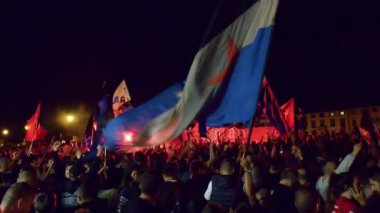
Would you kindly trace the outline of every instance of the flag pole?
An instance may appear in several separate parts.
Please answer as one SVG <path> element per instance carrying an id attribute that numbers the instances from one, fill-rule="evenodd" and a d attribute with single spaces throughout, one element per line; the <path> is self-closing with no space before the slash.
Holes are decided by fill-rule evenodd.
<path id="1" fill-rule="evenodd" d="M 107 160 L 107 148 L 104 148 L 104 166 L 106 166 Z"/>
<path id="2" fill-rule="evenodd" d="M 41 100 L 38 105 L 38 113 L 36 117 L 36 121 L 33 132 L 32 139 L 29 149 L 28 154 L 29 157 L 32 151 L 33 145 L 34 142 L 37 129 L 39 126 L 39 118 L 40 114 Z"/>
<path id="3" fill-rule="evenodd" d="M 93 113 L 92 118 L 91 135 L 90 144 L 90 148 L 91 148 L 93 144 L 94 132 L 94 122 L 95 120 L 94 115 Z"/>
<path id="4" fill-rule="evenodd" d="M 215 23 L 217 17 L 218 17 L 220 9 L 221 9 L 222 4 L 223 0 L 219 0 L 216 8 L 212 15 L 211 19 L 205 33 L 203 38 L 201 42 L 201 45 L 199 49 L 201 49 L 206 43 L 208 38 Z"/>

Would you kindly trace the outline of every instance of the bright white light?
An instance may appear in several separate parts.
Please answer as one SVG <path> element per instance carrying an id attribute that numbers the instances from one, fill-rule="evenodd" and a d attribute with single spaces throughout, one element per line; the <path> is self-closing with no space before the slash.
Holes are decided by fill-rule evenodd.
<path id="1" fill-rule="evenodd" d="M 30 128 L 27 124 L 24 128 L 25 130 L 29 130 Z"/>
<path id="2" fill-rule="evenodd" d="M 4 135 L 8 135 L 9 134 L 9 130 L 7 129 L 3 129 L 2 134 Z"/>
<path id="3" fill-rule="evenodd" d="M 74 116 L 72 115 L 67 115 L 66 118 L 67 121 L 71 123 L 72 122 L 74 121 Z"/>
<path id="4" fill-rule="evenodd" d="M 336 114 L 333 112 L 331 112 L 330 115 L 332 117 Z"/>
<path id="5" fill-rule="evenodd" d="M 125 133 L 124 136 L 124 140 L 128 142 L 131 142 L 132 140 L 132 134 L 130 133 Z"/>
<path id="6" fill-rule="evenodd" d="M 341 116 L 345 115 L 345 113 L 346 112 L 342 111 L 340 113 Z"/>

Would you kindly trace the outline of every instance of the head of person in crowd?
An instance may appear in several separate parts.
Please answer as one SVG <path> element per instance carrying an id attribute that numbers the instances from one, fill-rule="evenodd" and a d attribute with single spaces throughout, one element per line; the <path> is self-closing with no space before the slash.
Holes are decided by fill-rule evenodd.
<path id="1" fill-rule="evenodd" d="M 34 189 L 33 189 L 29 184 L 21 182 L 23 183 L 16 183 L 10 186 L 3 198 L 0 207 L 0 212 L 5 213 L 28 213 L 32 210 L 35 193 Z"/>
<path id="2" fill-rule="evenodd" d="M 156 153 L 154 153 L 148 156 L 149 161 L 149 169 L 152 171 L 157 171 L 157 172 L 161 171 L 165 162 L 164 157 L 162 154 Z"/>
<path id="3" fill-rule="evenodd" d="M 142 199 L 149 200 L 154 199 L 158 192 L 163 182 L 163 179 L 161 174 L 154 172 L 146 172 L 142 175 L 141 179 L 139 187 L 140 187 L 141 193 L 140 198 Z"/>
<path id="4" fill-rule="evenodd" d="M 68 163 L 65 169 L 65 175 L 66 179 L 68 179 L 70 181 L 78 181 L 80 178 L 82 172 L 81 168 L 77 165 L 70 163 L 69 165 Z"/>
<path id="5" fill-rule="evenodd" d="M 270 163 L 269 172 L 271 174 L 279 174 L 281 171 L 281 167 L 280 163 L 281 164 L 280 162 L 276 160 L 272 160 Z"/>
<path id="6" fill-rule="evenodd" d="M 256 193 L 255 196 L 255 197 L 257 201 L 260 206 L 266 208 L 269 203 L 270 194 L 268 190 L 264 188 L 259 189 Z"/>
<path id="7" fill-rule="evenodd" d="M 133 161 L 133 157 L 132 153 L 125 153 L 127 154 L 123 154 L 121 157 L 119 164 L 117 166 L 124 169 L 128 167 L 132 162 Z"/>
<path id="8" fill-rule="evenodd" d="M 330 161 L 326 162 L 326 163 L 323 168 L 323 172 L 324 176 L 331 176 L 334 172 L 336 168 L 336 163 L 333 161 Z"/>
<path id="9" fill-rule="evenodd" d="M 373 194 L 379 194 L 380 196 L 380 169 L 376 169 L 373 173 L 369 179 L 369 183 Z"/>
<path id="10" fill-rule="evenodd" d="M 305 168 L 301 167 L 302 168 L 297 169 L 298 179 L 300 186 L 310 186 L 310 180 L 309 180 L 307 172 Z"/>
<path id="11" fill-rule="evenodd" d="M 26 183 L 30 185 L 30 186 L 34 188 L 37 187 L 37 178 L 36 171 L 32 168 L 25 168 L 20 170 L 17 180 L 17 183 Z"/>
<path id="12" fill-rule="evenodd" d="M 89 203 L 93 201 L 96 195 L 96 190 L 94 190 L 94 187 L 89 184 L 81 184 L 76 191 L 77 198 L 77 202 L 79 206 L 83 205 L 87 203 Z"/>
<path id="13" fill-rule="evenodd" d="M 41 158 L 43 156 L 32 155 L 29 157 L 30 165 L 30 166 L 36 169 L 37 168 L 40 166 Z"/>
<path id="14" fill-rule="evenodd" d="M 233 162 L 229 159 L 223 159 L 220 166 L 220 175 L 229 176 L 233 175 L 235 171 Z"/>
<path id="15" fill-rule="evenodd" d="M 36 195 L 34 199 L 34 208 L 36 213 L 49 213 L 54 212 L 54 211 L 56 207 L 56 202 L 54 196 L 48 193 L 42 192 Z"/>
<path id="16" fill-rule="evenodd" d="M 205 164 L 201 161 L 199 160 L 195 160 L 190 163 L 190 169 L 189 167 L 190 173 L 190 177 L 191 179 L 204 175 L 206 172 Z"/>
<path id="17" fill-rule="evenodd" d="M 189 167 L 186 161 L 187 160 L 179 160 L 176 165 L 177 173 L 178 171 L 179 178 L 182 177 L 183 177 L 183 176 L 187 171 Z"/>
<path id="18" fill-rule="evenodd" d="M 140 182 L 142 176 L 144 172 L 143 167 L 137 165 L 132 168 L 131 177 L 133 181 Z"/>
<path id="19" fill-rule="evenodd" d="M 162 170 L 162 175 L 165 182 L 172 181 L 177 181 L 178 179 L 178 173 L 175 165 L 171 163 L 166 163 L 168 164 L 165 164 Z"/>
<path id="20" fill-rule="evenodd" d="M 282 173 L 281 175 L 280 184 L 287 187 L 291 188 L 295 187 L 295 186 L 298 182 L 298 177 L 296 173 L 293 170 L 289 169 L 285 169 Z"/>
<path id="21" fill-rule="evenodd" d="M 133 157 L 134 163 L 139 165 L 143 167 L 147 166 L 146 165 L 146 156 L 141 152 L 136 152 Z"/>
<path id="22" fill-rule="evenodd" d="M 306 213 L 319 212 L 320 208 L 318 196 L 318 194 L 310 188 L 305 187 L 301 187 L 297 189 L 295 195 L 295 205 L 299 213 Z"/>

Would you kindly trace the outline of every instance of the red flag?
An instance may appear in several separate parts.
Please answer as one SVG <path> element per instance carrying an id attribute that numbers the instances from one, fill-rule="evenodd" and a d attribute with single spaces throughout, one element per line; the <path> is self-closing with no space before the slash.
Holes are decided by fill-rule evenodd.
<path id="1" fill-rule="evenodd" d="M 280 107 L 282 112 L 283 112 L 285 119 L 290 131 L 294 130 L 295 124 L 295 103 L 294 98 L 292 98 L 286 103 Z"/>
<path id="2" fill-rule="evenodd" d="M 47 130 L 40 126 L 39 123 L 39 119 L 40 113 L 41 103 L 39 103 L 35 112 L 32 116 L 27 122 L 26 127 L 25 125 L 26 133 L 25 140 L 29 142 L 33 142 L 39 140 L 43 140 L 45 137 L 47 133 Z"/>
<path id="3" fill-rule="evenodd" d="M 40 125 L 37 126 L 39 127 L 37 127 L 35 135 L 34 140 L 35 141 L 45 140 L 46 135 L 48 132 L 47 130 Z"/>

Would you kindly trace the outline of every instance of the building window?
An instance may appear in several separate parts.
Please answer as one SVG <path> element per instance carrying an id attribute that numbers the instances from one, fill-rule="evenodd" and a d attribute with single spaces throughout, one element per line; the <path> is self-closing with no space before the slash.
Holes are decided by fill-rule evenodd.
<path id="1" fill-rule="evenodd" d="M 319 113 L 319 117 L 324 117 L 326 115 L 323 113 Z"/>
<path id="2" fill-rule="evenodd" d="M 310 116 L 311 118 L 315 118 L 317 116 L 315 114 L 311 114 Z"/>
<path id="3" fill-rule="evenodd" d="M 378 112 L 378 108 L 375 107 L 371 110 L 374 112 Z"/>
<path id="4" fill-rule="evenodd" d="M 341 128 L 345 128 L 346 124 L 345 126 L 345 118 L 341 118 L 340 120 L 340 124 Z"/>
<path id="5" fill-rule="evenodd" d="M 352 121 L 352 126 L 355 127 L 357 127 L 357 121 L 355 120 Z"/>
<path id="6" fill-rule="evenodd" d="M 380 123 L 380 118 L 377 118 L 376 121 L 378 123 Z"/>
<path id="7" fill-rule="evenodd" d="M 335 119 L 330 119 L 330 127 L 335 127 Z"/>
<path id="8" fill-rule="evenodd" d="M 321 127 L 325 127 L 325 120 L 321 119 L 320 121 L 320 125 Z"/>
<path id="9" fill-rule="evenodd" d="M 313 120 L 311 122 L 311 126 L 314 130 L 316 127 L 316 122 L 317 121 Z"/>
<path id="10" fill-rule="evenodd" d="M 342 116 L 346 115 L 345 114 L 344 110 L 343 112 L 342 110 L 339 114 Z"/>

